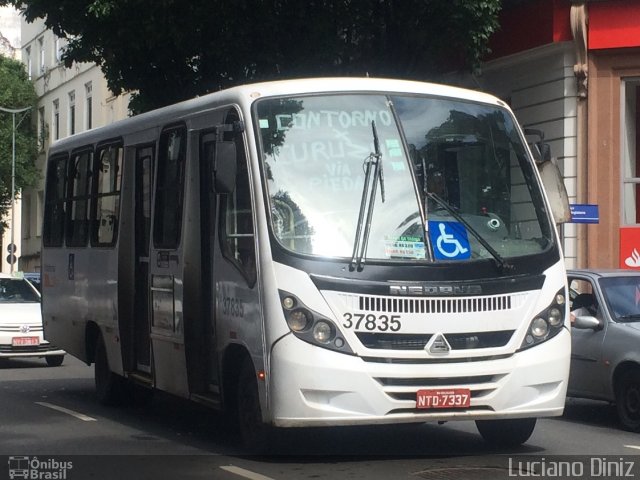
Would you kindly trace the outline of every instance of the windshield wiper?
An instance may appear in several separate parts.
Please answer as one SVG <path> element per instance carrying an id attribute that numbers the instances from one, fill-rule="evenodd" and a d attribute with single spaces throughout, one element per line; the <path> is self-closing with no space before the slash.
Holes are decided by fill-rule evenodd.
<path id="1" fill-rule="evenodd" d="M 365 258 L 371 227 L 371 223 L 377 190 L 378 182 L 380 185 L 382 202 L 385 202 L 385 197 L 384 178 L 382 164 L 382 156 L 379 145 L 379 140 L 375 121 L 371 122 L 374 145 L 374 152 L 369 155 L 365 160 L 365 177 L 362 194 L 353 251 L 350 267 L 351 270 L 357 269 L 361 270 L 365 262 Z"/>
<path id="2" fill-rule="evenodd" d="M 626 321 L 624 322 L 631 320 L 640 320 L 640 314 L 625 314 L 627 315 L 622 315 L 618 317 L 621 320 Z"/>
<path id="3" fill-rule="evenodd" d="M 513 270 L 514 266 L 507 261 L 488 243 L 486 239 L 472 227 L 470 223 L 466 220 L 449 204 L 443 199 L 436 194 L 431 192 L 426 192 L 426 196 L 434 201 L 452 216 L 466 227 L 467 229 L 481 244 L 493 257 L 498 267 L 504 272 L 509 270 Z"/>

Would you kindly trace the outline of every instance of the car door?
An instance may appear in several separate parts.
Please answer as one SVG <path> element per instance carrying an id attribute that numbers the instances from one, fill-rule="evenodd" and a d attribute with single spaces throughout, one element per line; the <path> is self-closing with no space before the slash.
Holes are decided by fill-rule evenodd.
<path id="1" fill-rule="evenodd" d="M 608 369 L 603 359 L 603 345 L 607 330 L 606 316 L 602 307 L 604 302 L 594 280 L 585 276 L 569 276 L 568 280 L 570 288 L 575 293 L 593 293 L 596 301 L 595 312 L 591 311 L 600 322 L 601 328 L 597 329 L 586 329 L 572 328 L 572 348 L 568 395 L 571 396 L 591 398 L 603 398 L 605 394 L 605 381 Z M 588 313 L 581 309 L 581 314 Z"/>

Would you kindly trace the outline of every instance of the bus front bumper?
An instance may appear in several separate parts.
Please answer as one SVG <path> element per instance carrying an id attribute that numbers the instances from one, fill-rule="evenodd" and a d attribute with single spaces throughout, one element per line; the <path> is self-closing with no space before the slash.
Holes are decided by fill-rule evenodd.
<path id="1" fill-rule="evenodd" d="M 570 358 L 570 333 L 564 328 L 557 336 L 539 345 L 504 358 L 490 360 L 416 364 L 368 362 L 357 356 L 350 356 L 313 346 L 289 335 L 278 342 L 272 351 L 267 406 L 264 420 L 276 426 L 289 427 L 378 424 L 462 420 L 540 417 L 561 415 L 564 409 Z M 472 395 L 469 408 L 416 409 L 416 396 L 419 389 L 468 389 Z"/>

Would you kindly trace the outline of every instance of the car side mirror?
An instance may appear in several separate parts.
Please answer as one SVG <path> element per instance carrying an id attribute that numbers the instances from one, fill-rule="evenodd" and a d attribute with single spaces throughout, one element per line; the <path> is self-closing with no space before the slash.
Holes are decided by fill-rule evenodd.
<path id="1" fill-rule="evenodd" d="M 596 331 L 602 328 L 600 321 L 596 318 L 592 316 L 576 316 L 572 324 L 573 327 L 579 329 L 584 330 L 588 330 L 590 329 Z"/>

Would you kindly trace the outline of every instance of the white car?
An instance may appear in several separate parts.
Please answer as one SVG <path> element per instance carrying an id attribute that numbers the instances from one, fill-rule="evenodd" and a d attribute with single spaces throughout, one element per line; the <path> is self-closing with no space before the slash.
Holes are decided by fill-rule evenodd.
<path id="1" fill-rule="evenodd" d="M 44 339 L 41 309 L 41 298 L 37 289 L 25 279 L 0 273 L 0 359 L 20 357 L 44 357 L 48 366 L 60 366 L 64 360 L 65 351 L 58 349 Z"/>

